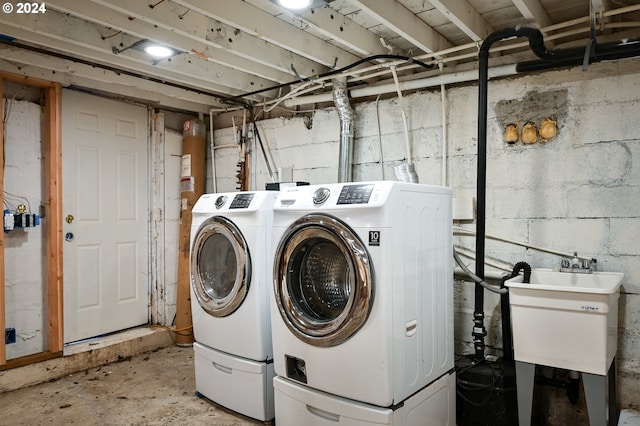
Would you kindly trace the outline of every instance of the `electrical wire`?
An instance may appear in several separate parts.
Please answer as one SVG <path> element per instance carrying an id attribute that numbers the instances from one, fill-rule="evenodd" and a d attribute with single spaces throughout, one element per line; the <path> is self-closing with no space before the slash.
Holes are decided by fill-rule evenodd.
<path id="1" fill-rule="evenodd" d="M 19 195 L 13 194 L 5 190 L 3 190 L 3 199 L 6 205 L 7 197 L 8 195 L 12 200 L 10 201 L 14 202 L 18 202 L 15 200 L 23 201 L 26 205 L 28 213 L 31 213 L 31 206 L 29 200 L 25 197 Z M 14 210 L 16 210 L 15 207 Z"/>
<path id="2" fill-rule="evenodd" d="M 428 69 L 432 69 L 434 66 L 408 56 L 385 54 L 379 54 L 363 58 L 344 67 L 321 74 L 315 78 L 310 79 L 303 84 L 307 84 L 318 83 L 318 82 L 340 74 L 364 63 L 382 59 L 392 59 L 419 65 Z M 296 80 L 290 82 L 277 85 L 234 96 L 221 99 L 222 103 L 232 104 L 245 103 L 240 101 L 240 100 L 249 96 L 253 96 L 268 91 L 289 87 L 300 82 L 300 80 Z M 390 67 L 392 64 L 388 64 Z"/>

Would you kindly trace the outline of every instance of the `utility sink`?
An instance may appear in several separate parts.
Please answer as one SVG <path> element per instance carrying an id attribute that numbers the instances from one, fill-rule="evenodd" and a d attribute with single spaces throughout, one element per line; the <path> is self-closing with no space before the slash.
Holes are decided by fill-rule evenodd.
<path id="1" fill-rule="evenodd" d="M 505 284 L 509 289 L 513 336 L 514 359 L 520 361 L 601 375 L 606 375 L 617 350 L 619 288 L 624 275 L 620 273 L 606 272 L 596 272 L 589 274 L 562 272 L 545 269 L 532 269 L 530 283 L 523 283 L 523 276 L 508 279 Z"/>

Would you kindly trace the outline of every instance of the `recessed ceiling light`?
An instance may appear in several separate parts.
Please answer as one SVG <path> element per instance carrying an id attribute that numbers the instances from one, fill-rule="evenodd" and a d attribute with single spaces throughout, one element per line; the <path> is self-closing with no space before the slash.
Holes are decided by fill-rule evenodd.
<path id="1" fill-rule="evenodd" d="M 171 56 L 175 53 L 173 50 L 165 46 L 157 45 L 149 45 L 144 48 L 146 53 L 155 58 L 166 58 Z"/>
<path id="2" fill-rule="evenodd" d="M 312 0 L 278 0 L 281 6 L 285 7 L 286 8 L 295 10 L 302 9 L 306 8 L 310 6 L 312 2 Z"/>

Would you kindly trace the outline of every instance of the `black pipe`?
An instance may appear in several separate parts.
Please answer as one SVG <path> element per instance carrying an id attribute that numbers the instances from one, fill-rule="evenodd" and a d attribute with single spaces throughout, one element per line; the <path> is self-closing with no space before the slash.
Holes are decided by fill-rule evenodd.
<path id="1" fill-rule="evenodd" d="M 500 30 L 489 35 L 483 42 L 479 51 L 479 82 L 478 127 L 477 189 L 476 200 L 477 205 L 476 236 L 476 275 L 484 280 L 486 202 L 486 150 L 487 126 L 488 61 L 490 47 L 496 42 L 508 38 L 524 36 L 528 38 L 530 47 L 536 56 L 544 60 L 557 60 L 558 54 L 551 51 L 545 47 L 542 33 L 536 29 L 519 26 L 515 28 Z M 477 361 L 484 359 L 485 355 L 485 342 L 486 330 L 484 326 L 484 289 L 477 283 L 475 289 L 474 326 L 473 335 L 474 339 L 475 357 Z"/>
<path id="2" fill-rule="evenodd" d="M 623 59 L 638 56 L 640 56 L 640 39 L 625 40 L 626 41 L 603 44 L 596 44 L 588 59 L 588 63 L 595 63 L 610 60 Z M 516 72 L 521 73 L 533 72 L 580 65 L 584 62 L 585 49 L 572 49 L 572 54 L 565 54 L 561 59 L 554 61 L 545 60 L 524 62 L 516 64 Z"/>
<path id="3" fill-rule="evenodd" d="M 486 158 L 487 118 L 488 64 L 490 47 L 496 42 L 507 38 L 518 37 L 527 37 L 532 52 L 541 59 L 547 68 L 563 66 L 576 65 L 583 63 L 585 55 L 589 55 L 589 61 L 598 61 L 636 56 L 640 55 L 640 47 L 637 40 L 601 45 L 596 44 L 588 51 L 584 48 L 575 48 L 553 51 L 545 47 L 542 33 L 537 29 L 518 26 L 514 28 L 496 31 L 488 36 L 483 42 L 479 51 L 479 68 L 478 129 L 477 188 L 476 201 L 477 205 L 476 246 L 476 274 L 480 279 L 484 279 L 486 202 Z M 484 298 L 484 289 L 477 283 L 475 289 L 474 328 L 473 332 L 475 352 L 475 357 L 477 361 L 484 359 L 486 329 L 484 327 L 484 314 L 483 310 Z M 531 70 L 536 67 L 541 67 L 541 62 L 530 64 L 519 64 L 520 70 L 516 67 L 517 71 Z"/>

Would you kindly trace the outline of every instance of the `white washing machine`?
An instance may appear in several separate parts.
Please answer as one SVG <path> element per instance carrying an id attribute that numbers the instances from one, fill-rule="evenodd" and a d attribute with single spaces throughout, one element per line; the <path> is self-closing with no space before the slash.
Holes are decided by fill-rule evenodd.
<path id="1" fill-rule="evenodd" d="M 452 194 L 450 188 L 398 182 L 380 181 L 286 188 L 280 192 L 274 205 L 273 230 L 273 249 L 274 257 L 271 313 L 275 371 L 277 375 L 289 382 L 349 400 L 381 407 L 393 407 L 442 377 L 450 376 L 454 368 L 453 317 Z"/>
<path id="2" fill-rule="evenodd" d="M 269 307 L 270 272 L 272 261 L 270 250 L 271 239 L 272 207 L 277 192 L 271 191 L 203 194 L 193 208 L 191 235 L 191 304 L 193 321 L 196 387 L 198 392 L 214 402 L 247 416 L 265 421 L 274 417 L 272 380 L 274 376 Z"/>

